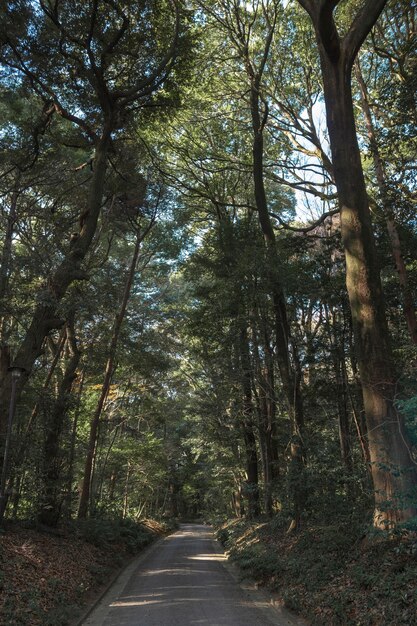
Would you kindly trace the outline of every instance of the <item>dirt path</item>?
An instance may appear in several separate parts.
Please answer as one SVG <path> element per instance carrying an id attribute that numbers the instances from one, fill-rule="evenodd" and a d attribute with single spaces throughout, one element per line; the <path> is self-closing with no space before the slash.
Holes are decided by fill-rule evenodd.
<path id="1" fill-rule="evenodd" d="M 296 626 L 304 623 L 270 604 L 268 598 L 262 594 L 238 584 L 227 568 L 223 566 L 225 558 L 220 546 L 214 541 L 209 527 L 198 525 L 183 525 L 179 531 L 159 542 L 126 570 L 87 619 L 83 622 L 84 626 L 284 626 Z"/>

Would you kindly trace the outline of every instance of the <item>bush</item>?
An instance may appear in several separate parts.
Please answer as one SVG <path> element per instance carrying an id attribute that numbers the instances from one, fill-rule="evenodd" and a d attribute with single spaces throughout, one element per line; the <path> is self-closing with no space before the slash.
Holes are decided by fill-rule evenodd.
<path id="1" fill-rule="evenodd" d="M 77 530 L 80 536 L 88 542 L 100 548 L 105 548 L 110 545 L 121 544 L 127 552 L 134 554 L 153 541 L 157 535 L 153 530 L 142 524 L 129 519 L 121 520 L 113 520 L 102 518 L 91 518 L 90 520 L 77 521 Z"/>

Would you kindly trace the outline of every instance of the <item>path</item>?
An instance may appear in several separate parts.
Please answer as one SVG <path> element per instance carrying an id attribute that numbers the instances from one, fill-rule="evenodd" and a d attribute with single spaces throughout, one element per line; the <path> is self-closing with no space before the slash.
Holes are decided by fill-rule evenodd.
<path id="1" fill-rule="evenodd" d="M 292 617 L 284 610 L 274 608 L 262 594 L 241 587 L 223 564 L 225 557 L 219 545 L 214 541 L 209 527 L 198 525 L 183 525 L 179 531 L 155 545 L 126 570 L 88 618 L 83 622 L 84 626 L 271 626 L 295 626 L 304 622 Z"/>

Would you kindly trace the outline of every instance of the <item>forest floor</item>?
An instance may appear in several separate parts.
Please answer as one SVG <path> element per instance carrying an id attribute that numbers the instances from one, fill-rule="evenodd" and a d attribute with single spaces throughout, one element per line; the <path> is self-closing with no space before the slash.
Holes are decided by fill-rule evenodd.
<path id="1" fill-rule="evenodd" d="M 228 551 L 231 560 L 238 565 L 243 577 L 249 577 L 275 591 L 286 607 L 305 617 L 314 626 L 417 626 L 417 535 L 389 536 L 384 534 L 365 538 L 356 525 L 345 521 L 329 526 L 311 525 L 297 534 L 289 534 L 278 516 L 272 522 L 256 523 L 235 520 L 222 525 L 218 531 L 218 537 Z"/>
<path id="2" fill-rule="evenodd" d="M 167 532 L 168 527 L 153 521 L 148 521 L 141 524 L 92 520 L 83 523 L 73 523 L 54 531 L 9 523 L 5 532 L 0 535 L 0 623 L 5 626 L 62 626 L 76 623 L 87 607 L 91 605 L 117 573 L 131 558 L 152 541 Z"/>

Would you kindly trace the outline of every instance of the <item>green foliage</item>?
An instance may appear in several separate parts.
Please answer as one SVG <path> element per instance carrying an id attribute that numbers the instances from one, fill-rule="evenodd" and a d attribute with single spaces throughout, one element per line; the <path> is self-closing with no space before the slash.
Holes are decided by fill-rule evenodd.
<path id="1" fill-rule="evenodd" d="M 216 533 L 244 575 L 270 586 L 279 592 L 287 607 L 308 617 L 311 624 L 319 626 L 324 623 L 334 626 L 375 625 L 382 615 L 386 624 L 402 624 L 413 623 L 417 600 L 414 587 L 417 570 L 414 556 L 415 540 L 412 536 L 394 539 L 387 536 L 372 540 L 365 539 L 364 527 L 360 519 L 339 517 L 336 523 L 333 513 L 326 526 L 307 526 L 296 536 L 287 535 L 279 515 L 267 524 L 250 525 L 246 522 L 234 522 L 223 525 Z"/>
<path id="2" fill-rule="evenodd" d="M 91 518 L 91 519 L 77 522 L 76 529 L 80 536 L 90 543 L 100 548 L 105 548 L 111 544 L 119 544 L 132 554 L 136 553 L 155 539 L 156 534 L 147 527 L 139 523 L 129 519 L 121 520 L 113 520 L 102 518 Z"/>

